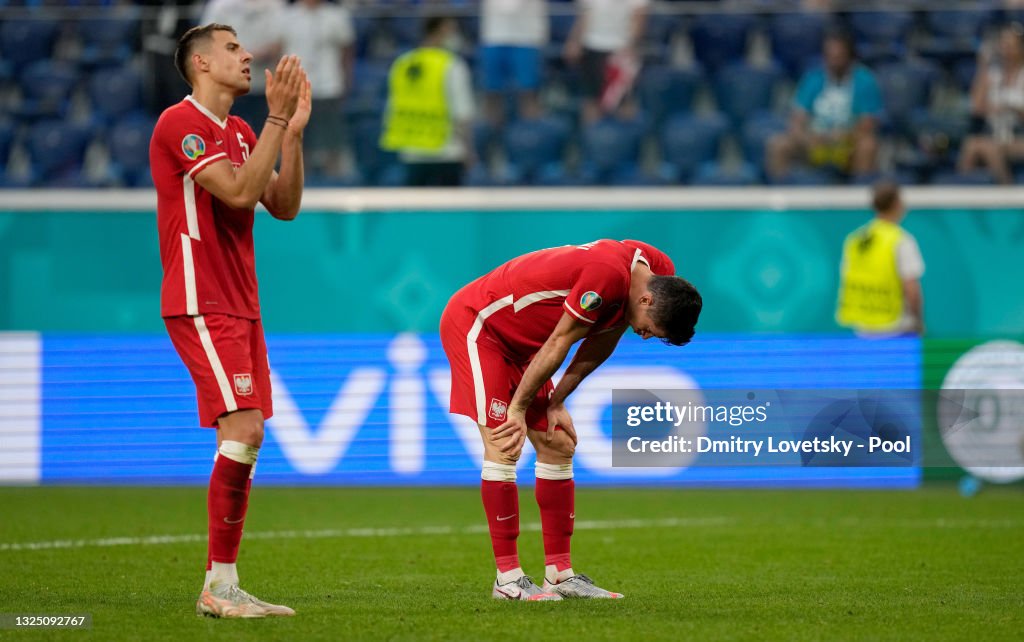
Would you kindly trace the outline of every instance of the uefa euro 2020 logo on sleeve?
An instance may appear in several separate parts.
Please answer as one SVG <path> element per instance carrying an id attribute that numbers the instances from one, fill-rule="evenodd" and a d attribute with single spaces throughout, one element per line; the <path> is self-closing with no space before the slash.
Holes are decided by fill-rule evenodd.
<path id="1" fill-rule="evenodd" d="M 193 161 L 197 159 L 205 153 L 205 142 L 198 134 L 188 134 L 183 139 L 181 145 L 182 151 L 188 159 Z"/>
<path id="2" fill-rule="evenodd" d="M 603 302 L 602 298 L 596 291 L 588 291 L 581 296 L 580 303 L 580 307 L 585 311 L 590 311 L 595 310 L 600 307 Z"/>

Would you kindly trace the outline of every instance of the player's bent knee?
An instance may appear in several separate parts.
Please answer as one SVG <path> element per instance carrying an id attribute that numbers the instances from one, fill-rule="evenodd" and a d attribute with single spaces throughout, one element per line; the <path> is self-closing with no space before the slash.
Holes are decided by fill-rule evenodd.
<path id="1" fill-rule="evenodd" d="M 537 453 L 538 461 L 546 461 L 550 463 L 571 463 L 575 452 L 575 445 L 570 437 L 563 431 L 553 431 L 550 441 L 548 441 L 546 433 L 539 432 L 535 434 L 531 433 L 531 440 Z"/>
<path id="2" fill-rule="evenodd" d="M 226 414 L 218 419 L 218 426 L 223 440 L 230 440 L 243 443 L 252 446 L 261 447 L 264 436 L 264 422 L 261 410 L 246 409 Z"/>

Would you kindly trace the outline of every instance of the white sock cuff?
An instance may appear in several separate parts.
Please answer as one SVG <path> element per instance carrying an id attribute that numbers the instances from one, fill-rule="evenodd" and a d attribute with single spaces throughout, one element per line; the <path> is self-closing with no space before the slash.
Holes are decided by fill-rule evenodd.
<path id="1" fill-rule="evenodd" d="M 549 464 L 537 462 L 535 466 L 535 473 L 537 478 L 549 480 L 566 480 L 573 479 L 573 468 L 572 463 L 564 464 Z"/>
<path id="2" fill-rule="evenodd" d="M 258 456 L 259 448 L 235 441 L 226 440 L 221 443 L 219 450 L 219 454 L 239 463 L 253 465 L 256 461 Z"/>
<path id="3" fill-rule="evenodd" d="M 500 464 L 484 460 L 481 473 L 481 479 L 486 481 L 509 482 L 516 482 L 517 478 L 516 466 L 513 464 Z"/>

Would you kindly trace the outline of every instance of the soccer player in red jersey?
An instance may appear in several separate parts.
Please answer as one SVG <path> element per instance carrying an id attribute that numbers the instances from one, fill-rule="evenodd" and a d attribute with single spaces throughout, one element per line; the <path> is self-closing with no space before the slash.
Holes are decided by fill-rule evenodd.
<path id="1" fill-rule="evenodd" d="M 197 614 L 219 617 L 254 617 L 294 615 L 293 609 L 260 601 L 239 588 L 236 563 L 256 457 L 263 439 L 264 420 L 272 415 L 270 375 L 259 305 L 252 230 L 256 202 L 261 202 L 276 219 L 290 220 L 298 216 L 303 186 L 302 137 L 311 111 L 311 86 L 297 56 L 284 56 L 273 73 L 265 69 L 269 116 L 258 139 L 248 124 L 229 113 L 235 98 L 249 92 L 252 56 L 239 42 L 231 26 L 211 24 L 189 30 L 180 38 L 174 61 L 193 93 L 163 112 L 155 127 L 150 146 L 150 163 L 156 190 L 161 259 L 164 272 L 161 291 L 161 309 L 171 340 L 195 382 L 201 425 L 217 429 L 218 454 L 215 459 L 208 492 L 209 541 L 206 580 L 196 607 Z M 273 168 L 280 155 L 280 173 Z"/>
<path id="2" fill-rule="evenodd" d="M 589 577 L 574 572 L 569 555 L 575 515 L 572 461 L 577 440 L 573 422 L 563 403 L 579 383 L 610 356 L 627 327 L 646 339 L 656 337 L 674 345 L 685 345 L 692 338 L 703 302 L 693 285 L 676 275 L 672 260 L 656 248 L 638 241 L 600 240 L 592 243 L 541 250 L 516 258 L 465 286 L 451 298 L 441 318 L 440 335 L 453 374 L 450 411 L 476 420 L 484 445 L 481 489 L 498 571 L 492 594 L 495 599 L 554 600 L 565 598 L 619 598 L 623 595 L 597 587 Z M 545 560 L 544 587 L 539 587 L 521 570 L 516 543 L 520 531 L 516 464 L 527 437 L 537 452 L 535 492 L 541 515 Z M 572 345 L 581 340 L 582 344 L 556 387 L 550 379 L 564 361 Z"/>

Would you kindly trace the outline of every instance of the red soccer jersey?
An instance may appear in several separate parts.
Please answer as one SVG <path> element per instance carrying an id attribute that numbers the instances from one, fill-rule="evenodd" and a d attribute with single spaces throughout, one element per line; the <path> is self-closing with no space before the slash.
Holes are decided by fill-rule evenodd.
<path id="1" fill-rule="evenodd" d="M 211 164 L 227 158 L 237 168 L 247 160 L 257 140 L 252 130 L 240 117 L 230 116 L 223 122 L 190 96 L 163 112 L 155 127 L 150 145 L 150 166 L 157 194 L 157 213 L 161 257 L 164 273 L 161 291 L 161 313 L 163 317 L 217 313 L 252 319 L 260 317 L 253 237 L 254 209 L 238 210 L 225 205 L 195 182 L 196 175 Z"/>
<path id="2" fill-rule="evenodd" d="M 591 334 L 623 325 L 630 285 L 632 270 L 637 261 L 646 263 L 656 275 L 674 275 L 674 263 L 663 252 L 645 243 L 630 240 L 620 241 L 605 239 L 579 246 L 567 246 L 535 251 L 512 260 L 464 287 L 456 296 L 458 305 L 467 307 L 476 314 L 474 329 L 480 341 L 487 341 L 516 361 L 531 358 L 548 338 L 565 311 L 593 327 Z"/>

